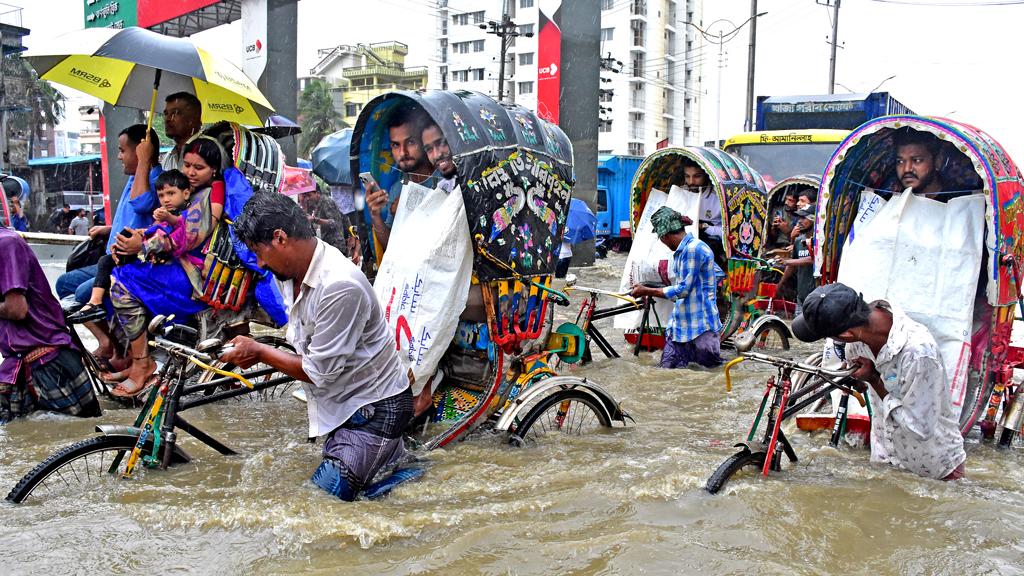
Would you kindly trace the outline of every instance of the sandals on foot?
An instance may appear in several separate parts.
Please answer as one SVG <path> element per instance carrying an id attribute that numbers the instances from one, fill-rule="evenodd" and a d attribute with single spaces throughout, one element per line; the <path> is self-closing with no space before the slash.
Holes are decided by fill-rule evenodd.
<path id="1" fill-rule="evenodd" d="M 129 377 L 116 385 L 110 392 L 112 396 L 125 399 L 134 399 L 148 391 L 159 382 L 159 376 L 156 374 L 152 374 L 143 385 L 134 391 L 127 390 L 138 385 Z"/>
<path id="2" fill-rule="evenodd" d="M 103 320 L 106 316 L 106 308 L 102 305 L 96 305 L 91 303 L 87 303 L 80 309 L 76 312 L 67 316 L 68 323 L 82 323 Z"/>

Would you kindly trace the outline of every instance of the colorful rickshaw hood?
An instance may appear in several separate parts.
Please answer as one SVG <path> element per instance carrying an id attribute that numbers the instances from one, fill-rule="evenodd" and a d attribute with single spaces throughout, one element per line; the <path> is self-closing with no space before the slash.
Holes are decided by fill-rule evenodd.
<path id="1" fill-rule="evenodd" d="M 899 188 L 893 169 L 894 154 L 892 136 L 895 130 L 908 128 L 937 136 L 945 151 L 955 150 L 961 154 L 949 154 L 939 173 L 947 193 L 982 190 L 985 194 L 987 230 L 986 251 L 996 258 L 989 258 L 987 272 L 996 289 L 988 294 L 989 303 L 996 306 L 1008 305 L 1017 301 L 1019 290 L 1017 277 L 1024 254 L 1024 205 L 1021 200 L 1024 183 L 1017 167 L 1002 147 L 989 135 L 976 127 L 949 119 L 913 116 L 887 116 L 870 121 L 854 130 L 839 146 L 827 165 L 820 188 L 815 225 L 815 271 L 820 272 L 822 285 L 836 281 L 843 246 L 853 227 L 860 191 L 867 187 L 883 193 L 897 192 Z M 1004 265 L 1012 260 L 1017 266 Z"/>
<path id="2" fill-rule="evenodd" d="M 449 145 L 458 172 L 457 181 L 461 187 L 474 246 L 474 272 L 480 281 L 521 276 L 537 276 L 554 273 L 574 181 L 572 144 L 560 128 L 519 105 L 498 102 L 480 92 L 459 91 L 405 91 L 389 92 L 370 101 L 363 109 L 356 123 L 351 142 L 351 160 L 353 173 L 370 172 L 385 191 L 401 177 L 391 155 L 387 123 L 391 112 L 403 104 L 415 103 L 421 107 L 440 128 Z"/>

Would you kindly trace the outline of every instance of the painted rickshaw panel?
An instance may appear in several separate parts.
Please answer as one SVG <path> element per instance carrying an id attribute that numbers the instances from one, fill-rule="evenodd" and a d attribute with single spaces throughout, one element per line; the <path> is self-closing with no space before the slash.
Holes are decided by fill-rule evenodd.
<path id="1" fill-rule="evenodd" d="M 401 177 L 390 153 L 387 119 L 396 106 L 413 102 L 421 106 L 438 125 L 448 142 L 458 169 L 458 180 L 464 197 L 474 249 L 474 272 L 481 281 L 512 278 L 513 274 L 482 256 L 481 249 L 513 267 L 523 277 L 548 275 L 554 272 L 574 180 L 572 145 L 563 132 L 531 111 L 515 104 L 498 103 L 479 92 L 459 91 L 404 91 L 387 93 L 369 102 L 359 116 L 352 138 L 352 172 L 371 172 L 385 191 Z"/>
<path id="2" fill-rule="evenodd" d="M 970 125 L 946 119 L 909 116 L 890 116 L 873 120 L 856 129 L 838 148 L 826 168 L 821 188 L 815 225 L 816 269 L 820 270 L 822 283 L 835 282 L 842 249 L 855 217 L 860 190 L 866 187 L 883 192 L 892 192 L 900 188 L 892 168 L 893 151 L 891 135 L 894 130 L 905 127 L 933 134 L 941 140 L 944 149 L 961 153 L 947 155 L 948 163 L 939 170 L 945 187 L 954 191 L 983 190 L 986 196 L 986 211 L 989 234 L 994 233 L 997 242 L 986 241 L 986 250 L 995 250 L 996 258 L 988 258 L 988 278 L 994 281 L 995 290 L 989 292 L 989 303 L 995 306 L 1005 306 L 1015 303 L 1019 292 L 1012 268 L 997 263 L 1002 256 L 1012 255 L 1018 263 L 1024 255 L 1024 206 L 1021 198 L 1024 187 L 1019 170 L 1000 145 L 986 133 Z"/>
<path id="3" fill-rule="evenodd" d="M 652 188 L 657 188 L 667 193 L 673 184 L 682 186 L 683 180 L 683 157 L 695 162 L 706 172 L 723 208 L 723 227 L 728 230 L 728 239 L 725 243 L 726 256 L 755 255 L 760 251 L 767 210 L 764 178 L 742 160 L 717 148 L 705 147 L 682 147 L 659 150 L 647 157 L 638 169 L 631 190 L 631 229 L 634 234 L 647 199 Z"/>

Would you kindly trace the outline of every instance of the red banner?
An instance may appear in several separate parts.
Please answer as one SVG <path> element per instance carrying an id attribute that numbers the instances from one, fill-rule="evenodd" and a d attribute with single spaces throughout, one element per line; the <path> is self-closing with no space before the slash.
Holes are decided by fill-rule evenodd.
<path id="1" fill-rule="evenodd" d="M 137 16 L 138 26 L 146 28 L 159 24 L 196 10 L 215 4 L 223 0 L 137 0 Z"/>
<path id="2" fill-rule="evenodd" d="M 559 120 L 561 49 L 561 31 L 557 22 L 561 1 L 543 3 L 539 19 L 538 53 L 537 64 L 538 68 L 537 91 L 537 115 L 557 125 Z M 544 8 L 551 9 L 550 15 L 543 12 Z"/>

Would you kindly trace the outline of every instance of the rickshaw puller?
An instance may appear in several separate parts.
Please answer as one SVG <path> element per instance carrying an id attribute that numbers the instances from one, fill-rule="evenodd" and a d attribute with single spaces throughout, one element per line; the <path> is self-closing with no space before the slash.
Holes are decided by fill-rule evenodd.
<path id="1" fill-rule="evenodd" d="M 883 300 L 865 303 L 859 293 L 844 284 L 836 283 L 816 288 L 804 301 L 803 314 L 795 319 L 792 326 L 794 335 L 802 341 L 811 342 L 828 337 L 846 343 L 845 356 L 859 368 L 851 376 L 870 384 L 870 397 L 874 412 L 871 422 L 871 462 L 884 462 L 929 478 L 955 480 L 963 477 L 966 454 L 946 383 L 946 375 L 935 339 L 925 326 L 911 319 L 897 307 Z"/>
<path id="2" fill-rule="evenodd" d="M 674 307 L 667 324 L 665 345 L 660 364 L 664 368 L 683 368 L 693 361 L 708 368 L 721 365 L 719 331 L 722 327 L 716 303 L 716 290 L 718 279 L 725 276 L 714 260 L 714 254 L 707 244 L 685 231 L 685 227 L 693 223 L 691 219 L 663 205 L 652 215 L 651 222 L 659 240 L 674 252 L 671 273 L 677 284 L 661 288 L 635 286 L 630 293 L 635 297 L 651 296 L 675 300 Z"/>
<path id="3" fill-rule="evenodd" d="M 275 274 L 288 310 L 287 340 L 297 350 L 294 354 L 239 335 L 230 342 L 235 346 L 220 357 L 245 369 L 261 361 L 305 383 L 310 438 L 326 436 L 322 462 L 311 479 L 316 485 L 343 500 L 352 501 L 381 469 L 397 463 L 405 453 L 401 435 L 412 417 L 413 398 L 384 315 L 370 284 L 359 268 L 335 248 L 316 238 L 300 206 L 280 194 L 256 194 L 247 202 L 235 225 L 236 236 L 256 254 L 259 265 Z"/>

